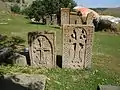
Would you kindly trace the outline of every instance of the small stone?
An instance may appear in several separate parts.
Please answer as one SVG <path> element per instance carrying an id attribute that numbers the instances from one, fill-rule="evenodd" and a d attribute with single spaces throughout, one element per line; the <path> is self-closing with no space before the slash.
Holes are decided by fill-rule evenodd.
<path id="1" fill-rule="evenodd" d="M 8 62 L 11 64 L 15 64 L 21 66 L 26 66 L 27 65 L 27 61 L 25 56 L 18 53 L 14 53 L 10 58 L 9 56 Z"/>

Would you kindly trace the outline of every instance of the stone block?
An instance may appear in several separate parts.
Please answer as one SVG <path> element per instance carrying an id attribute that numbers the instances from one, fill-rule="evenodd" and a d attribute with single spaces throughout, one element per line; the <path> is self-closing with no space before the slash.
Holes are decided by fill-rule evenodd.
<path id="1" fill-rule="evenodd" d="M 61 25 L 65 24 L 69 24 L 70 22 L 70 9 L 68 8 L 61 8 Z"/>
<path id="2" fill-rule="evenodd" d="M 92 42 L 93 32 L 90 32 L 94 30 L 94 27 L 91 25 L 87 26 L 89 25 L 70 24 L 65 24 L 67 25 L 63 25 L 63 56 L 62 67 L 65 68 L 81 69 L 85 68 L 89 68 L 91 67 L 91 63 L 92 47 Z"/>
<path id="3" fill-rule="evenodd" d="M 49 32 L 43 31 L 45 32 L 31 32 L 28 34 L 29 42 L 29 51 L 31 63 L 31 65 L 39 67 L 44 67 L 51 68 L 56 66 L 56 56 L 55 49 L 56 43 L 55 45 L 56 41 L 56 36 L 55 32 Z"/>

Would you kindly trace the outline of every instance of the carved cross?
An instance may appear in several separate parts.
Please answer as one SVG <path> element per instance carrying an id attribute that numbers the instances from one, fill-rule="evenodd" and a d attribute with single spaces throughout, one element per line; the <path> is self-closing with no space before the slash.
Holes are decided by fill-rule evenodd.
<path id="1" fill-rule="evenodd" d="M 82 60 L 80 56 L 81 51 L 84 47 L 85 45 L 86 35 L 84 35 L 85 33 L 83 30 L 78 28 L 80 30 L 75 29 L 74 31 L 73 29 L 73 34 L 71 34 L 71 37 L 70 42 L 73 44 L 74 48 L 74 60 L 80 60 L 82 63 Z"/>
<path id="2" fill-rule="evenodd" d="M 45 58 L 45 52 L 50 52 L 51 49 L 47 47 L 44 46 L 43 41 L 44 38 L 39 38 L 41 39 L 38 39 L 39 44 L 39 48 L 35 51 L 39 51 L 40 53 L 40 61 L 44 62 L 44 65 L 46 61 Z"/>

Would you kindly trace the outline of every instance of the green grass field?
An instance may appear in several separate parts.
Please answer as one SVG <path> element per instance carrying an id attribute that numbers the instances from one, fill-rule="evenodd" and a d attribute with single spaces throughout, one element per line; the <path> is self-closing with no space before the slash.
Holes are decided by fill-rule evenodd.
<path id="1" fill-rule="evenodd" d="M 119 85 L 120 87 L 120 36 L 108 33 L 102 32 L 95 32 L 94 35 L 93 49 L 92 60 L 92 68 L 89 70 L 79 70 L 65 69 L 57 68 L 53 69 L 39 68 L 35 68 L 28 66 L 29 67 L 10 66 L 0 66 L 0 73 L 3 74 L 23 73 L 34 74 L 43 74 L 47 76 L 48 77 L 46 85 L 46 90 L 96 90 L 98 84 L 102 84 Z M 57 54 L 59 55 L 63 54 L 61 53 L 62 41 L 62 30 L 58 29 L 55 28 L 51 26 L 43 25 L 30 24 L 28 20 L 23 16 L 18 15 L 16 16 L 11 15 L 7 15 L 3 18 L 7 20 L 9 18 L 12 20 L 6 21 L 9 23 L 6 25 L 0 25 L 0 33 L 9 36 L 19 36 L 26 40 L 26 47 L 28 46 L 27 41 L 27 36 L 28 32 L 35 31 L 41 31 L 45 30 L 50 31 L 55 31 L 57 35 L 56 34 L 57 38 Z"/>

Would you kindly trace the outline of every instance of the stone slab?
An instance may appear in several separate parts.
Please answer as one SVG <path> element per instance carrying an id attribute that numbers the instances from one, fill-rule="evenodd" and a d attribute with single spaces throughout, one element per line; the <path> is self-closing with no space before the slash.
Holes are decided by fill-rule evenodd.
<path id="1" fill-rule="evenodd" d="M 69 24 L 70 22 L 70 9 L 68 8 L 61 8 L 61 25 L 65 24 Z"/>
<path id="2" fill-rule="evenodd" d="M 55 51 L 56 41 L 56 36 L 55 32 L 48 32 L 45 31 L 41 32 L 30 32 L 28 35 L 29 41 L 28 39 L 29 43 L 29 51 L 31 63 L 32 66 L 43 67 L 52 68 L 56 66 L 56 55 Z"/>
<path id="3" fill-rule="evenodd" d="M 91 66 L 91 61 L 92 49 L 92 45 L 93 35 L 94 27 L 92 25 L 88 26 L 89 25 L 70 24 L 67 24 L 63 25 L 63 56 L 62 67 L 65 68 L 81 69 L 86 68 L 90 68 Z"/>
<path id="4" fill-rule="evenodd" d="M 98 90 L 120 90 L 120 86 L 116 86 L 108 85 L 99 85 L 97 89 Z"/>
<path id="5" fill-rule="evenodd" d="M 37 75 L 22 74 L 16 74 L 12 75 L 4 75 L 0 77 L 0 90 L 45 90 L 45 85 L 47 77 L 43 75 L 39 75 L 35 74 Z"/>

